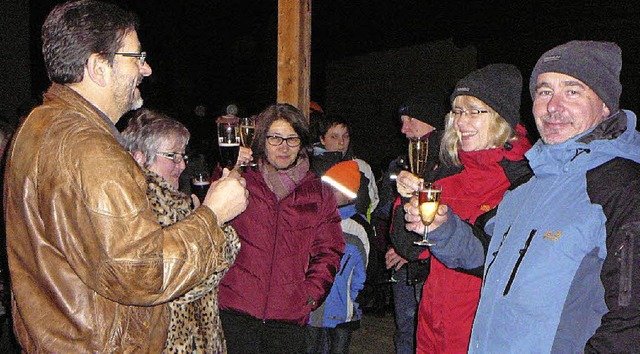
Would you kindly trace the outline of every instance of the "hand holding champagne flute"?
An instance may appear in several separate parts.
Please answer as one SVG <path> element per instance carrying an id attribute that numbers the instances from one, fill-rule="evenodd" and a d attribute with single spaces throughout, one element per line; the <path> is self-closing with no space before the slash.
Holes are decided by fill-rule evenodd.
<path id="1" fill-rule="evenodd" d="M 420 189 L 418 197 L 419 201 L 419 212 L 422 222 L 425 226 L 425 229 L 422 240 L 414 242 L 414 244 L 422 246 L 434 246 L 433 242 L 429 241 L 428 236 L 428 230 L 429 226 L 433 221 L 438 210 L 442 188 L 437 187 L 430 183 L 425 183 L 423 187 Z"/>

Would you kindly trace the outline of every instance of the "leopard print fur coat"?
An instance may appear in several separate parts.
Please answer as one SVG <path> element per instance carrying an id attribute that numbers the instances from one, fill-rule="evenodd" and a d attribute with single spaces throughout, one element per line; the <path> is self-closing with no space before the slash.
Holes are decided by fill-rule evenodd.
<path id="1" fill-rule="evenodd" d="M 226 346 L 219 316 L 218 301 L 218 285 L 226 270 L 214 274 L 185 294 L 169 303 L 171 318 L 164 353 L 226 353 Z M 191 197 L 174 189 L 168 182 L 158 175 L 150 171 L 145 171 L 147 183 L 147 195 L 150 205 L 162 227 L 171 225 L 189 215 L 192 210 Z M 240 242 L 236 232 L 231 226 L 224 226 L 224 232 L 227 243 L 223 257 L 227 260 L 229 267 L 234 261 L 240 248 Z"/>

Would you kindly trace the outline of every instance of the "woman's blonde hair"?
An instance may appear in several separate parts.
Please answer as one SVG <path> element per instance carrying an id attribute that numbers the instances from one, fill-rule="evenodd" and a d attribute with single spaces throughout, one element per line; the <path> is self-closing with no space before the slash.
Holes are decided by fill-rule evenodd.
<path id="1" fill-rule="evenodd" d="M 454 115 L 450 111 L 445 118 L 445 130 L 441 141 L 440 152 L 440 158 L 441 162 L 448 166 L 462 166 L 458 155 L 460 143 L 460 135 L 455 123 Z M 491 143 L 491 147 L 501 147 L 506 143 L 517 139 L 515 131 L 506 120 L 490 107 L 485 104 L 489 111 L 488 117 L 483 117 L 480 119 L 490 119 L 489 134 L 494 139 Z M 453 107 L 461 96 L 457 96 L 452 103 Z"/>

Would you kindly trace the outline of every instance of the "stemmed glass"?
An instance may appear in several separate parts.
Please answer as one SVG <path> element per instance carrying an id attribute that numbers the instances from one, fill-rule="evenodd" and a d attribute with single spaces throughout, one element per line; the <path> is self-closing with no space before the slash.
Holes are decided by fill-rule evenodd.
<path id="1" fill-rule="evenodd" d="M 217 122 L 218 142 L 221 160 L 221 166 L 232 170 L 236 165 L 239 153 L 240 143 L 240 131 L 237 118 L 235 119 L 230 119 L 220 120 Z"/>
<path id="2" fill-rule="evenodd" d="M 421 188 L 418 195 L 419 201 L 419 211 L 422 223 L 425 225 L 425 229 L 422 240 L 413 243 L 420 246 L 432 246 L 436 244 L 428 240 L 428 230 L 429 226 L 433 221 L 436 215 L 440 201 L 440 197 L 442 190 L 441 188 L 436 186 L 431 183 L 425 183 Z"/>
<path id="3" fill-rule="evenodd" d="M 255 122 L 255 118 L 251 117 L 246 117 L 244 118 L 240 118 L 240 134 L 242 146 L 246 148 L 251 148 L 255 132 L 256 126 Z M 258 165 L 254 162 L 245 163 L 241 164 L 241 166 L 249 166 L 254 167 Z"/>

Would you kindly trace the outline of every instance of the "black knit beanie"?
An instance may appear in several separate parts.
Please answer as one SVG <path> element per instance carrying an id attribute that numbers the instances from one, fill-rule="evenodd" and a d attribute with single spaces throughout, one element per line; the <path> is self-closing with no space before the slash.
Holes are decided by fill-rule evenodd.
<path id="1" fill-rule="evenodd" d="M 520 71 L 516 66 L 509 64 L 491 64 L 482 68 L 472 72 L 458 82 L 450 98 L 452 104 L 456 96 L 467 95 L 475 97 L 479 99 L 489 106 L 508 122 L 514 129 L 520 120 L 520 109 L 522 89 L 522 77 Z"/>
<path id="2" fill-rule="evenodd" d="M 405 115 L 431 125 L 437 130 L 443 130 L 445 117 L 449 109 L 446 103 L 446 94 L 444 91 L 436 89 L 428 89 L 426 93 L 420 96 L 416 96 L 409 98 L 402 103 L 398 111 L 398 115 L 401 116 Z"/>
<path id="3" fill-rule="evenodd" d="M 599 96 L 609 109 L 612 114 L 619 110 L 619 100 L 622 89 L 620 81 L 620 74 L 622 63 L 621 50 L 619 46 L 612 42 L 588 41 L 572 41 L 558 46 L 544 53 L 537 62 L 531 75 L 529 88 L 533 99 L 535 94 L 537 77 L 542 73 L 551 72 L 561 73 L 575 78 L 583 82 Z"/>

